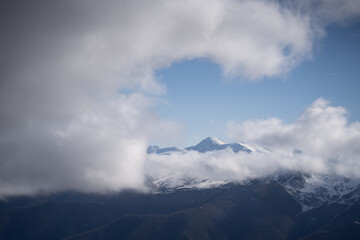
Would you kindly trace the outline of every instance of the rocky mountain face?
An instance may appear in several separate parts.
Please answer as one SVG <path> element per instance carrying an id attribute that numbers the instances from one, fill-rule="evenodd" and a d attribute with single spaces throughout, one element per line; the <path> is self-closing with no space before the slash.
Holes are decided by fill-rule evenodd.
<path id="1" fill-rule="evenodd" d="M 304 211 L 322 206 L 322 205 L 334 203 L 342 204 L 350 206 L 359 200 L 360 196 L 360 184 L 359 180 L 329 175 L 309 174 L 298 172 L 284 171 L 280 171 L 264 178 L 253 180 L 264 183 L 277 183 L 283 186 L 298 202 L 302 204 Z"/>
<path id="2" fill-rule="evenodd" d="M 256 183 L 271 184 L 280 184 L 296 201 L 300 203 L 304 212 L 322 205 L 336 203 L 351 206 L 360 199 L 360 184 L 358 180 L 350 179 L 328 175 L 313 175 L 296 172 L 291 172 L 286 171 L 275 173 L 266 177 L 254 179 L 238 184 L 245 185 L 251 185 Z M 225 187 L 232 182 L 230 182 L 205 179 L 201 180 L 180 175 L 171 175 L 153 181 L 153 188 L 160 192 L 167 193 L 182 190 L 186 190 L 195 189 L 199 190 L 220 187 Z"/>

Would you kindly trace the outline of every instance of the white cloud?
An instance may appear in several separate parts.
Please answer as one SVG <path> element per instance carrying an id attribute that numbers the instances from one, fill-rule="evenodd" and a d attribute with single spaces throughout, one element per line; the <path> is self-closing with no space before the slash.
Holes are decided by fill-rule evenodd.
<path id="1" fill-rule="evenodd" d="M 251 1 L 220 0 L 150 1 L 131 0 L 83 1 L 40 1 L 2 2 L 0 9 L 0 80 L 0 195 L 6 195 L 72 189 L 92 191 L 117 190 L 126 187 L 142 188 L 144 150 L 149 140 L 175 135 L 176 124 L 163 121 L 151 112 L 151 103 L 157 100 L 148 95 L 166 93 L 166 86 L 154 78 L 154 71 L 182 60 L 205 57 L 221 65 L 225 74 L 231 77 L 243 76 L 251 80 L 285 74 L 300 62 L 310 57 L 313 43 L 317 33 L 311 25 L 314 14 L 272 1 L 259 0 Z M 348 9 L 341 14 L 355 14 Z M 123 91 L 131 91 L 127 96 Z"/>
<path id="2" fill-rule="evenodd" d="M 58 121 L 45 119 L 28 120 L 22 125 L 16 125 L 18 129 L 13 128 L 0 138 L 1 149 L 0 188 L 0 195 L 27 194 L 41 191 L 50 192 L 68 189 L 99 192 L 119 190 L 125 188 L 143 189 L 144 172 L 143 165 L 146 153 L 147 139 L 156 137 L 158 132 L 170 131 L 176 127 L 173 123 L 164 122 L 146 110 L 152 99 L 139 94 L 134 94 L 129 96 L 121 95 L 114 101 L 103 103 L 93 103 L 89 109 L 84 109 L 68 121 L 63 119 Z"/>
<path id="3" fill-rule="evenodd" d="M 328 174 L 360 179 L 360 122 L 349 123 L 346 117 L 346 112 L 344 108 L 331 106 L 325 99 L 318 99 L 301 114 L 294 124 L 285 124 L 278 119 L 247 121 L 239 124 L 229 123 L 227 127 L 227 133 L 234 142 L 242 142 L 246 141 L 264 146 L 260 151 L 254 151 L 250 153 L 242 152 L 235 153 L 228 149 L 219 151 L 201 153 L 194 151 L 168 155 L 150 154 L 145 164 L 146 174 L 156 179 L 168 176 L 185 176 L 199 180 L 210 179 L 216 181 L 242 181 L 258 177 L 263 177 L 280 170 L 288 170 L 319 174 Z"/>
<path id="4" fill-rule="evenodd" d="M 294 150 L 301 151 L 301 154 L 296 154 L 292 156 L 294 164 L 290 166 L 308 171 L 321 171 L 353 177 L 360 177 L 360 146 L 360 122 L 349 123 L 346 116 L 347 112 L 343 107 L 332 107 L 325 99 L 318 99 L 302 113 L 294 124 L 284 124 L 280 119 L 275 119 L 247 121 L 239 124 L 233 123 L 228 123 L 227 128 L 227 133 L 231 139 L 245 141 L 253 142 L 269 148 L 275 153 L 285 153 L 291 157 Z M 278 161 L 282 161 L 281 154 Z"/>

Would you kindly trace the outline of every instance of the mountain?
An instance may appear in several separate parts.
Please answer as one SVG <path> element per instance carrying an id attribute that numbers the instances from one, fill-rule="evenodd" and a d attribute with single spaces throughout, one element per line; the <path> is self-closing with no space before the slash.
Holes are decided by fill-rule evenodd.
<path id="1" fill-rule="evenodd" d="M 207 138 L 203 140 L 199 143 L 197 145 L 185 148 L 188 151 L 197 151 L 201 153 L 207 152 L 210 151 L 214 151 L 227 149 L 231 149 L 234 153 L 241 151 L 247 152 L 251 152 L 252 151 L 239 143 L 233 143 L 227 144 L 217 138 L 207 137 Z"/>
<path id="2" fill-rule="evenodd" d="M 296 216 L 301 211 L 301 207 L 279 184 L 255 184 L 251 185 L 233 185 L 226 188 L 216 188 L 201 190 L 180 191 L 164 194 L 145 194 L 133 192 L 126 192 L 110 195 L 102 195 L 71 193 L 67 193 L 41 197 L 20 200 L 13 198 L 4 203 L 2 208 L 0 226 L 0 238 L 4 240 L 17 239 L 66 239 L 70 240 L 95 239 L 286 239 L 291 230 Z"/>
<path id="3" fill-rule="evenodd" d="M 279 184 L 285 188 L 292 197 L 302 205 L 303 211 L 307 211 L 314 208 L 317 208 L 326 204 L 336 203 L 351 206 L 360 199 L 360 181 L 355 179 L 350 179 L 343 177 L 323 174 L 305 173 L 301 172 L 281 170 L 260 178 L 246 180 L 242 184 L 264 183 L 265 184 L 274 183 Z M 232 182 L 226 181 L 221 181 L 199 177 L 195 178 L 184 174 L 180 175 L 174 175 L 166 176 L 156 179 L 150 179 L 153 187 L 155 191 L 166 192 L 171 192 L 179 190 L 200 189 L 205 189 L 225 186 Z M 226 143 L 216 138 L 208 137 L 196 145 L 183 149 L 174 147 L 170 148 L 161 148 L 157 147 L 152 153 L 163 154 L 169 155 L 180 152 L 185 155 L 188 151 L 195 151 L 202 153 L 213 151 L 220 151 L 228 149 L 236 153 L 242 151 L 250 154 L 255 151 L 260 152 L 266 152 L 270 150 L 254 144 Z"/>
<path id="4" fill-rule="evenodd" d="M 148 154 L 153 153 L 161 154 L 166 155 L 168 155 L 175 152 L 182 153 L 186 152 L 186 150 L 178 147 L 174 147 L 160 148 L 161 147 L 154 145 L 152 145 L 148 147 L 147 152 Z"/>
<path id="5" fill-rule="evenodd" d="M 137 215 L 133 214 L 126 215 L 108 224 L 87 232 L 72 236 L 66 239 L 72 240 L 93 239 L 285 239 L 290 231 L 294 218 L 300 209 L 299 204 L 290 197 L 285 190 L 278 185 L 266 184 L 268 185 L 258 184 L 250 186 L 233 186 L 232 188 L 200 191 L 203 196 L 204 202 L 199 202 L 191 208 L 187 208 L 166 214 L 156 214 L 158 213 Z M 187 191 L 179 193 L 190 199 L 194 199 L 197 191 Z M 284 204 L 288 207 L 283 208 Z"/>
<path id="6" fill-rule="evenodd" d="M 147 150 L 148 155 L 149 154 L 153 153 L 167 155 L 171 154 L 175 152 L 180 153 L 185 153 L 189 151 L 196 151 L 202 153 L 213 151 L 217 151 L 221 150 L 230 149 L 235 153 L 242 151 L 245 152 L 249 153 L 253 151 L 249 148 L 243 144 L 237 143 L 226 143 L 217 138 L 209 137 L 207 137 L 195 146 L 186 147 L 185 149 L 177 147 L 172 147 L 160 148 L 159 146 L 153 145 L 149 146 Z"/>
<path id="7" fill-rule="evenodd" d="M 172 192 L 179 190 L 200 189 L 207 189 L 221 187 L 229 183 L 230 182 L 216 180 L 196 178 L 185 176 L 187 175 L 177 175 L 173 174 L 168 176 L 162 177 L 158 179 L 153 179 L 149 178 L 148 181 L 150 181 L 149 186 L 152 186 L 154 191 L 157 192 L 167 193 Z"/>
<path id="8" fill-rule="evenodd" d="M 300 203 L 281 185 L 277 183 L 253 183 L 245 185 L 227 184 L 217 188 L 180 190 L 168 193 L 147 194 L 130 191 L 104 195 L 69 192 L 45 196 L 12 198 L 0 202 L 0 239 L 5 240 L 30 239 L 42 240 L 49 239 L 86 240 L 97 239 L 268 239 L 285 240 L 306 239 L 310 240 L 325 239 L 332 239 L 353 240 L 358 239 L 360 231 L 360 200 L 355 201 L 351 206 L 337 203 L 330 203 L 304 212 Z"/>
<path id="9" fill-rule="evenodd" d="M 254 179 L 249 182 L 251 185 L 253 182 L 268 183 L 277 183 L 283 186 L 303 207 L 303 211 L 305 211 L 325 205 L 334 203 L 351 206 L 360 199 L 360 181 L 356 179 L 349 179 L 344 177 L 324 174 L 312 174 L 293 171 L 279 171 L 262 178 Z"/>
<path id="10" fill-rule="evenodd" d="M 290 171 L 279 171 L 265 177 L 253 179 L 243 182 L 242 185 L 263 184 L 280 184 L 296 201 L 300 203 L 304 212 L 328 204 L 332 204 L 334 203 L 349 206 L 351 206 L 360 199 L 360 181 L 355 179 L 350 179 L 338 176 L 313 174 Z M 195 189 L 199 190 L 204 189 L 218 188 L 227 187 L 232 182 L 208 179 L 196 178 L 192 178 L 185 175 L 172 175 L 156 179 L 152 179 L 152 185 L 156 192 L 167 193 L 182 190 L 190 190 Z"/>
<path id="11" fill-rule="evenodd" d="M 147 185 L 153 190 L 147 193 L 142 193 L 129 190 L 117 193 L 99 194 L 89 194 L 74 192 L 67 192 L 29 197 L 13 197 L 0 201 L 0 239 L 5 240 L 30 239 L 42 240 L 63 239 L 71 240 L 112 239 L 222 239 L 228 240 L 237 239 L 312 240 L 325 239 L 358 240 L 360 235 L 360 185 L 358 180 L 336 176 L 281 170 L 263 177 L 248 179 L 240 183 L 190 177 L 186 173 L 169 175 L 156 178 L 148 178 Z M 163 148 L 156 146 L 149 147 L 148 154 L 159 154 L 163 155 L 184 154 L 194 151 L 205 153 L 212 151 L 235 151 L 232 144 L 225 143 L 215 138 L 206 138 L 197 145 L 184 149 L 175 147 Z M 257 151 L 270 151 L 260 146 L 240 143 L 245 155 Z"/>

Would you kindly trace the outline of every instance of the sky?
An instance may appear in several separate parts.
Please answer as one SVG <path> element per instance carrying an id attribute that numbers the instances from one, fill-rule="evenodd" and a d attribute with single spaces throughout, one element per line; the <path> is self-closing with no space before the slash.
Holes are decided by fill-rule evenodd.
<path id="1" fill-rule="evenodd" d="M 224 131 L 225 123 L 231 121 L 243 121 L 251 119 L 266 119 L 272 117 L 277 117 L 288 123 L 294 122 L 301 112 L 319 97 L 327 99 L 334 105 L 345 107 L 348 111 L 349 121 L 359 121 L 360 117 L 359 105 L 360 101 L 360 94 L 358 94 L 360 87 L 360 23 L 345 27 L 334 25 L 327 27 L 326 36 L 317 43 L 310 59 L 304 61 L 284 76 L 261 79 L 254 82 L 241 78 L 228 79 L 222 75 L 221 67 L 207 59 L 184 60 L 173 64 L 169 67 L 160 70 L 156 73 L 158 78 L 166 84 L 167 92 L 162 99 L 166 102 L 156 106 L 156 111 L 164 118 L 178 122 L 182 125 L 185 132 L 183 139 L 175 143 L 183 147 L 189 146 L 209 136 L 217 137 L 229 141 Z M 200 110 L 202 114 L 194 114 Z"/>
<path id="2" fill-rule="evenodd" d="M 174 173 L 219 180 L 242 180 L 250 177 L 263 176 L 279 169 L 298 170 L 360 178 L 360 158 L 359 67 L 360 2 L 356 0 L 184 0 L 156 0 L 152 1 L 130 0 L 64 0 L 6 1 L 0 2 L 0 197 L 46 193 L 72 190 L 86 192 L 111 192 L 129 188 L 146 191 L 145 180 L 150 176 L 155 178 Z M 227 141 L 255 143 L 272 151 L 266 153 L 242 154 L 234 155 L 225 151 L 213 155 L 192 153 L 187 156 L 174 156 L 167 158 L 145 154 L 149 144 L 186 146 L 195 144 L 206 136 L 216 136 Z"/>

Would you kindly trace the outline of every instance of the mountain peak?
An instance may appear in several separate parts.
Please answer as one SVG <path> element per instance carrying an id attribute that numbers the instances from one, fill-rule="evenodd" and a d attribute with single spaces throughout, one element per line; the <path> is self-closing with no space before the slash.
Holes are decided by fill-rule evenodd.
<path id="1" fill-rule="evenodd" d="M 206 138 L 196 145 L 191 147 L 186 148 L 186 150 L 194 150 L 203 153 L 208 151 L 219 150 L 226 148 L 227 144 L 219 139 L 217 138 L 212 137 L 208 137 Z"/>
<path id="2" fill-rule="evenodd" d="M 198 145 L 202 143 L 212 143 L 220 145 L 226 144 L 226 143 L 222 141 L 218 138 L 214 137 L 208 137 L 206 138 L 199 143 Z"/>
<path id="3" fill-rule="evenodd" d="M 245 146 L 239 143 L 226 143 L 215 137 L 207 137 L 197 144 L 198 145 L 188 147 L 184 149 L 182 148 L 174 147 L 160 148 L 157 146 L 149 146 L 148 151 L 147 149 L 147 154 L 154 153 L 165 155 L 169 155 L 172 153 L 176 152 L 181 153 L 185 153 L 188 151 L 196 151 L 202 153 L 208 152 L 210 151 L 223 150 L 229 148 L 235 153 L 242 151 L 249 153 L 253 151 L 251 150 Z"/>

